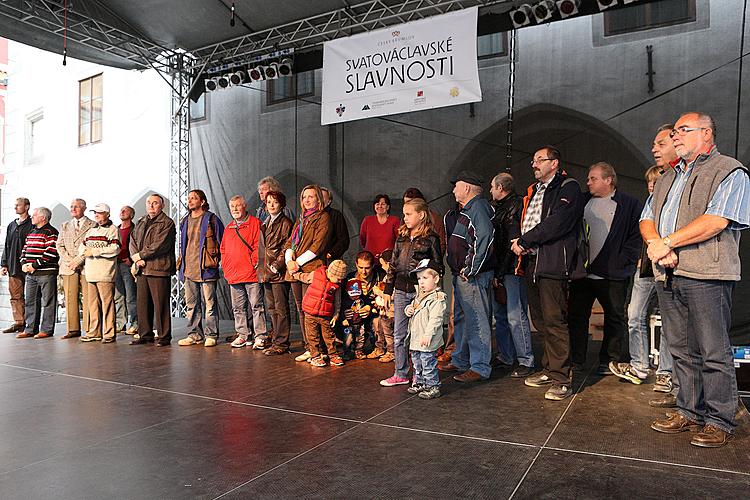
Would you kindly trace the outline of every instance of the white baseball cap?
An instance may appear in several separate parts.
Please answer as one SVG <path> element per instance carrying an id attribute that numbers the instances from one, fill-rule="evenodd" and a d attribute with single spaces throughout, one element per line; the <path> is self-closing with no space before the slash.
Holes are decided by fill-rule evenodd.
<path id="1" fill-rule="evenodd" d="M 111 213 L 109 205 L 108 205 L 104 203 L 97 203 L 90 211 L 97 213 Z"/>

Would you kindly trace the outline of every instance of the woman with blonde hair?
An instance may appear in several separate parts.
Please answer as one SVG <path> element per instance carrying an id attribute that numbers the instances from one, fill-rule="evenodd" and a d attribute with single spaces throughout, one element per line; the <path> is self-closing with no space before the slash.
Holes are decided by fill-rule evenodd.
<path id="1" fill-rule="evenodd" d="M 297 272 L 310 273 L 325 264 L 325 251 L 329 235 L 329 215 L 324 210 L 323 196 L 320 187 L 316 185 L 308 185 L 303 188 L 300 195 L 301 212 L 284 247 L 284 258 L 286 265 L 286 271 L 285 280 L 291 283 L 292 292 L 294 296 L 305 346 L 305 352 L 294 359 L 298 362 L 306 361 L 311 358 L 304 324 L 304 313 L 302 309 L 302 301 L 308 285 L 299 281 L 292 276 Z"/>
<path id="2" fill-rule="evenodd" d="M 428 205 L 424 199 L 415 198 L 403 204 L 403 223 L 399 229 L 399 235 L 395 244 L 385 280 L 384 298 L 388 303 L 392 298 L 394 305 L 394 345 L 395 367 L 393 376 L 380 381 L 380 385 L 388 387 L 410 383 L 409 374 L 409 362 L 408 323 L 409 319 L 404 310 L 414 298 L 416 293 L 417 279 L 412 272 L 422 260 L 428 259 L 441 276 L 444 272 L 443 261 L 439 238 L 433 229 Z"/>

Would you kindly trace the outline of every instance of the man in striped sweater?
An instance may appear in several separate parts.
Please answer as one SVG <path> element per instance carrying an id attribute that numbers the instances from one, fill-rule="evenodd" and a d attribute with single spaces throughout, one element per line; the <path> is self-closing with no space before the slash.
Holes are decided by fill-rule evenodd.
<path id="1" fill-rule="evenodd" d="M 25 315 L 26 328 L 23 332 L 18 334 L 16 338 L 34 338 L 39 339 L 53 337 L 57 306 L 57 281 L 59 257 L 56 246 L 59 231 L 50 225 L 51 211 L 47 208 L 41 207 L 34 210 L 32 216 L 32 223 L 34 227 L 26 238 L 26 242 L 21 253 L 20 262 L 22 266 L 22 271 L 26 273 L 25 284 L 25 296 L 26 300 Z M 41 300 L 41 309 L 38 309 L 37 301 Z"/>

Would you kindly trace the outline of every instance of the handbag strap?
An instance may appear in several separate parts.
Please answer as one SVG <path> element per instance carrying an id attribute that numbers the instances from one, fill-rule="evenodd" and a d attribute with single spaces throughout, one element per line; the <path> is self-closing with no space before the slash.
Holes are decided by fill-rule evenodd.
<path id="1" fill-rule="evenodd" d="M 241 234 L 239 229 L 239 225 L 235 223 L 235 230 L 237 234 L 237 235 L 243 243 L 248 249 L 252 253 L 253 249 L 249 243 L 245 240 Z"/>

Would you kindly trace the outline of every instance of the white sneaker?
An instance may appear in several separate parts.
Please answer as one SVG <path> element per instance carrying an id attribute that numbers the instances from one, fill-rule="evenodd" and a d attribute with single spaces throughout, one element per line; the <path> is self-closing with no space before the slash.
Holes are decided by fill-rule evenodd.
<path id="1" fill-rule="evenodd" d="M 256 337 L 252 347 L 255 350 L 261 350 L 265 349 L 267 345 L 266 343 L 266 339 L 261 337 Z"/>
<path id="2" fill-rule="evenodd" d="M 206 337 L 205 341 L 204 342 L 204 347 L 212 347 L 216 346 L 217 342 L 215 338 L 211 337 Z"/>
<path id="3" fill-rule="evenodd" d="M 243 347 L 247 345 L 247 339 L 242 337 L 243 336 L 237 336 L 233 342 L 232 340 L 231 347 L 238 348 L 239 348 Z"/>
<path id="4" fill-rule="evenodd" d="M 198 344 L 200 341 L 195 339 L 195 338 L 189 336 L 189 337 L 184 338 L 179 340 L 178 343 L 179 346 L 189 346 Z"/>
<path id="5" fill-rule="evenodd" d="M 311 354 L 309 351 L 305 351 L 304 353 L 295 357 L 295 361 L 299 362 L 303 362 L 308 360 L 311 358 Z"/>

